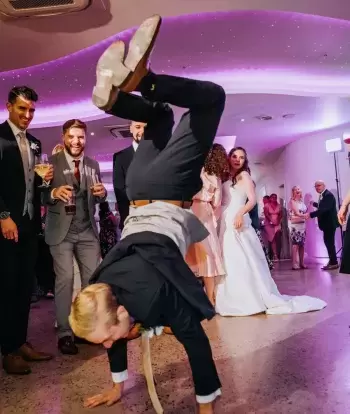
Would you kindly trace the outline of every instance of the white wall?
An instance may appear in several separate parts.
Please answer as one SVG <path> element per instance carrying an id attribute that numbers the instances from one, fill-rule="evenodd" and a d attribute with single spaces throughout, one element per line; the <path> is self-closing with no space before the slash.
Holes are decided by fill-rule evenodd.
<path id="1" fill-rule="evenodd" d="M 341 137 L 344 132 L 350 130 L 350 125 L 321 132 L 304 137 L 286 146 L 284 150 L 279 153 L 275 154 L 274 160 L 270 159 L 267 160 L 264 173 L 259 178 L 258 188 L 265 186 L 267 194 L 274 192 L 279 193 L 279 184 L 285 184 L 285 197 L 288 202 L 291 192 L 291 188 L 295 185 L 299 185 L 303 191 L 306 204 L 312 199 L 317 201 L 318 196 L 314 189 L 314 182 L 319 179 L 323 180 L 327 183 L 327 188 L 336 195 L 336 190 L 335 171 L 333 154 L 327 154 L 325 147 L 325 141 L 334 138 Z M 307 232 L 306 251 L 310 260 L 320 261 L 323 258 L 327 257 L 326 251 L 322 239 L 322 234 L 317 227 L 316 220 L 310 220 L 307 224 Z M 339 175 L 341 199 L 345 196 L 350 187 L 350 169 L 346 151 L 337 154 L 339 169 Z M 340 230 L 337 233 L 337 249 L 341 247 L 340 238 Z"/>

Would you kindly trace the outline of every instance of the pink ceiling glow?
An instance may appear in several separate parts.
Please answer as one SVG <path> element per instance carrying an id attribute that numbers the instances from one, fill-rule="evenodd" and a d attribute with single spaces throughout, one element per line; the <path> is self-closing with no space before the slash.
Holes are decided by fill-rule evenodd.
<path id="1" fill-rule="evenodd" d="M 215 81 L 221 84 L 229 94 L 239 94 L 252 93 L 309 96 L 321 96 L 336 95 L 340 97 L 350 96 L 350 22 L 323 17 L 293 13 L 257 11 L 238 11 L 234 12 L 209 13 L 166 18 L 152 60 L 152 67 L 155 72 L 192 76 Z M 94 82 L 96 61 L 104 49 L 116 38 L 128 40 L 133 30 L 127 30 L 86 49 L 65 57 L 38 66 L 0 73 L 0 90 L 4 101 L 9 89 L 16 84 L 26 84 L 35 88 L 41 97 L 33 127 L 39 127 L 60 125 L 69 117 L 77 117 L 89 121 L 106 116 L 91 105 L 90 96 Z M 6 119 L 6 111 L 1 111 L 0 119 Z"/>

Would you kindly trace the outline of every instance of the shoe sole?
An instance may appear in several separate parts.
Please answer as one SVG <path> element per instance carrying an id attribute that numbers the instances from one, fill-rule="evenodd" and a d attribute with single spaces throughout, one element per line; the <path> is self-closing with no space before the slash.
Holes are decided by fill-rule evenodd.
<path id="1" fill-rule="evenodd" d="M 125 60 L 125 66 L 132 71 L 120 87 L 124 92 L 131 92 L 135 90 L 143 76 L 143 72 L 145 69 L 148 61 L 151 54 L 161 26 L 162 20 L 160 16 L 156 15 L 144 21 L 143 25 L 148 24 L 154 25 L 153 29 L 151 33 L 150 40 L 144 51 L 136 54 L 132 52 L 137 50 L 137 45 L 143 42 L 142 41 L 144 34 L 141 30 L 137 30 L 130 42 L 129 51 Z M 140 28 L 143 26 L 141 24 Z"/>
<path id="2" fill-rule="evenodd" d="M 142 31 L 136 31 L 130 42 L 129 48 L 129 52 L 123 66 L 119 61 L 120 57 L 121 41 L 116 41 L 103 53 L 98 62 L 97 67 L 97 80 L 96 85 L 93 90 L 92 100 L 95 106 L 103 110 L 109 109 L 112 103 L 116 100 L 118 93 L 118 89 L 128 92 L 133 92 L 139 83 L 142 76 L 140 73 L 145 67 L 152 51 L 161 26 L 161 17 L 156 15 L 146 20 L 143 24 L 153 24 L 154 26 L 149 42 L 144 51 L 136 55 L 132 52 L 137 49 L 136 45 L 140 43 L 140 37 L 144 35 Z M 115 67 L 118 62 L 121 65 L 116 72 Z"/>
<path id="3" fill-rule="evenodd" d="M 95 106 L 101 109 L 104 109 L 110 106 L 111 102 L 115 100 L 118 93 L 118 87 L 124 83 L 130 74 L 130 70 L 124 66 L 120 60 L 121 52 L 121 48 L 123 48 L 125 54 L 125 48 L 124 43 L 120 41 L 116 41 L 109 46 L 99 59 L 96 70 L 97 76 L 97 80 L 93 92 L 92 100 Z M 119 66 L 117 72 L 115 66 Z"/>

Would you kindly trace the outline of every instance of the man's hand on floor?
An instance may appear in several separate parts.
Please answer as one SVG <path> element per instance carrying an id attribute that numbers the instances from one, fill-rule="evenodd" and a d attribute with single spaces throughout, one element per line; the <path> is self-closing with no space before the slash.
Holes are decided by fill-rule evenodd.
<path id="1" fill-rule="evenodd" d="M 111 406 L 116 403 L 121 399 L 123 392 L 124 387 L 124 383 L 114 383 L 113 388 L 100 394 L 87 398 L 84 402 L 84 408 L 93 408 L 103 404 L 106 404 L 107 406 Z"/>

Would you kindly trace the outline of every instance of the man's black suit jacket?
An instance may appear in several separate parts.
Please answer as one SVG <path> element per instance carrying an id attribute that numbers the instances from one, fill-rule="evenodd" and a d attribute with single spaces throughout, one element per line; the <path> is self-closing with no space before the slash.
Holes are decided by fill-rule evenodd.
<path id="1" fill-rule="evenodd" d="M 120 228 L 122 229 L 124 225 L 124 221 L 129 214 L 129 205 L 130 203 L 126 193 L 126 178 L 127 172 L 133 158 L 135 151 L 132 145 L 113 155 L 113 184 L 116 200 L 118 204 L 118 208 L 120 215 Z"/>
<path id="2" fill-rule="evenodd" d="M 334 231 L 339 225 L 337 217 L 337 211 L 336 200 L 334 196 L 330 191 L 326 189 L 323 194 L 320 203 L 312 203 L 318 209 L 315 211 L 310 213 L 310 218 L 315 218 L 317 217 L 320 230 L 325 231 Z"/>
<path id="3" fill-rule="evenodd" d="M 252 210 L 249 211 L 249 215 L 251 220 L 251 224 L 254 229 L 256 230 L 260 230 L 261 227 L 260 222 L 259 214 L 258 209 L 258 204 L 256 203 Z"/>
<path id="4" fill-rule="evenodd" d="M 9 211 L 12 219 L 19 227 L 23 218 L 23 209 L 25 200 L 26 186 L 22 158 L 16 139 L 8 122 L 5 122 L 0 125 L 0 212 Z M 41 229 L 41 218 L 40 209 L 41 203 L 39 186 L 41 183 L 41 178 L 35 173 L 34 192 L 34 196 L 33 200 L 34 208 L 34 217 L 36 229 L 39 235 Z M 27 132 L 26 135 L 29 142 L 37 145 L 36 153 L 41 154 L 41 142 Z"/>
<path id="5" fill-rule="evenodd" d="M 126 308 L 130 315 L 147 327 L 157 326 L 162 323 L 160 319 L 162 314 L 161 304 L 165 302 L 161 292 L 167 291 L 166 286 L 172 286 L 197 312 L 200 319 L 212 319 L 215 315 L 215 311 L 208 299 L 200 283 L 185 262 L 176 244 L 168 237 L 154 232 L 142 232 L 130 235 L 113 247 L 93 274 L 90 283 L 106 283 L 110 285 L 118 303 Z"/>

